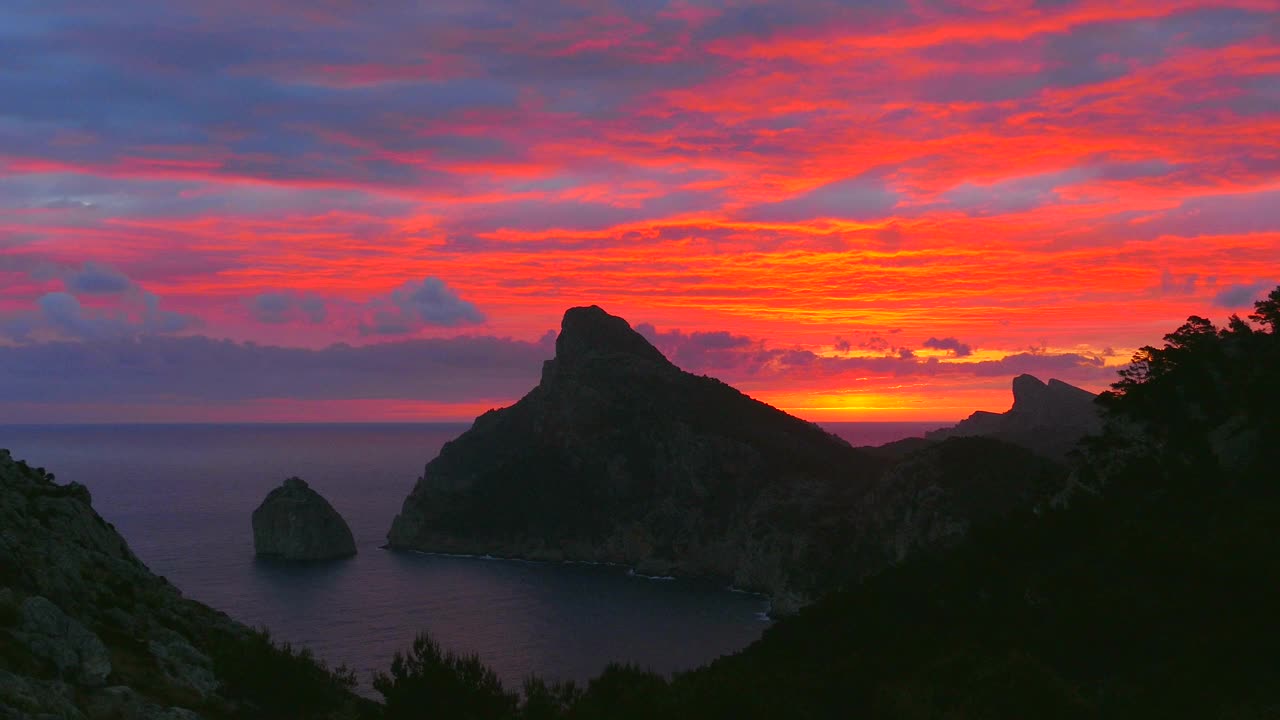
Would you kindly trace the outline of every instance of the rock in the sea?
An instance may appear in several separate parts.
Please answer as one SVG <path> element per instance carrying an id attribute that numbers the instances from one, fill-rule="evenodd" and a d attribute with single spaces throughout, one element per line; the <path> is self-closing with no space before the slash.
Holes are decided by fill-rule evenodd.
<path id="1" fill-rule="evenodd" d="M 255 551 L 258 556 L 292 560 L 325 560 L 349 557 L 356 554 L 354 538 L 346 522 L 330 503 L 297 477 L 286 480 L 281 486 L 272 490 L 252 515 L 252 523 Z"/>

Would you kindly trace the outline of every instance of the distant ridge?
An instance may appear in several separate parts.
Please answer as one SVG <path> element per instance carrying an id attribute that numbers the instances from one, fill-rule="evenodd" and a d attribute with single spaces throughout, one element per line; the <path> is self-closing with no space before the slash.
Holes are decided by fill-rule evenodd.
<path id="1" fill-rule="evenodd" d="M 1064 457 L 1085 436 L 1101 429 L 1101 416 L 1094 394 L 1056 379 L 1051 379 L 1046 383 L 1031 375 L 1025 374 L 1014 378 L 1012 384 L 1014 401 L 1011 409 L 1003 413 L 977 411 L 953 427 L 927 432 L 925 438 L 936 442 L 954 437 L 990 437 L 1000 439 L 1054 458 Z"/>

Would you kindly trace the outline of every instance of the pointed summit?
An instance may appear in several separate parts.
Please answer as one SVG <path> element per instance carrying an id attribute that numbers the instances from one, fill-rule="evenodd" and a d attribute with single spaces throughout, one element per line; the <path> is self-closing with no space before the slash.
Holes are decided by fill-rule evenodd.
<path id="1" fill-rule="evenodd" d="M 591 357 L 624 355 L 663 365 L 670 364 L 662 354 L 622 318 L 608 313 L 598 306 L 593 305 L 588 307 L 574 307 L 566 311 L 563 317 L 561 331 L 556 341 L 556 361 L 562 366 L 574 366 Z"/>
<path id="2" fill-rule="evenodd" d="M 1056 379 L 1044 382 L 1029 373 L 1014 377 L 1012 384 L 1014 401 L 1011 409 L 1004 413 L 976 412 L 955 426 L 927 432 L 926 439 L 938 441 L 951 437 L 978 436 L 992 437 L 1016 444 L 1051 457 L 1060 458 L 1073 448 L 1080 438 L 1098 429 L 1100 422 L 1094 394 Z"/>
<path id="3" fill-rule="evenodd" d="M 1013 408 L 1016 410 L 1023 407 L 1034 407 L 1040 405 L 1049 387 L 1038 378 L 1029 374 L 1023 374 L 1014 378 L 1012 382 L 1012 390 L 1014 399 Z"/>
<path id="4" fill-rule="evenodd" d="M 799 508 L 819 508 L 837 523 L 852 515 L 849 499 L 866 490 L 881 464 L 823 429 L 752 398 L 722 382 L 678 369 L 623 319 L 594 306 L 568 309 L 556 342 L 556 358 L 545 363 L 541 383 L 513 405 L 481 415 L 470 429 L 444 446 L 426 468 L 387 533 L 390 548 L 540 559 L 624 563 L 647 575 L 710 576 L 773 595 L 781 607 L 794 607 L 823 583 L 854 566 L 856 554 L 834 561 L 817 552 L 792 566 L 778 564 L 820 544 L 816 534 L 831 526 Z"/>

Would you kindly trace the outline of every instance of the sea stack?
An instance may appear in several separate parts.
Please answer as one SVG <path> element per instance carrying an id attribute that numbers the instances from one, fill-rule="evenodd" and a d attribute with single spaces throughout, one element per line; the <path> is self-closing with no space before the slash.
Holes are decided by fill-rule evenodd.
<path id="1" fill-rule="evenodd" d="M 305 561 L 328 560 L 354 556 L 357 551 L 350 528 L 338 512 L 320 495 L 299 478 L 292 477 L 270 492 L 252 515 L 252 523 L 255 551 L 259 557 Z"/>

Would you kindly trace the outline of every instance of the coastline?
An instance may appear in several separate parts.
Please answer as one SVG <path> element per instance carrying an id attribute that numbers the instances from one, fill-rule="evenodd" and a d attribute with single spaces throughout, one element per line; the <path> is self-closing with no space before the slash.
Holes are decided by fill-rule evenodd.
<path id="1" fill-rule="evenodd" d="M 708 575 L 651 575 L 640 572 L 635 565 L 620 562 L 571 559 L 538 558 L 519 556 L 497 555 L 490 553 L 467 553 L 426 550 L 392 545 L 388 542 L 377 547 L 383 551 L 461 559 L 520 563 L 542 565 L 576 565 L 602 567 L 625 570 L 625 575 L 652 582 L 671 582 L 675 581 L 720 583 L 725 579 Z M 731 583 L 720 585 L 723 590 L 731 593 L 751 596 L 764 600 L 768 603 L 768 608 L 759 615 L 771 622 L 786 614 L 775 612 L 775 600 L 767 593 L 737 586 Z"/>

